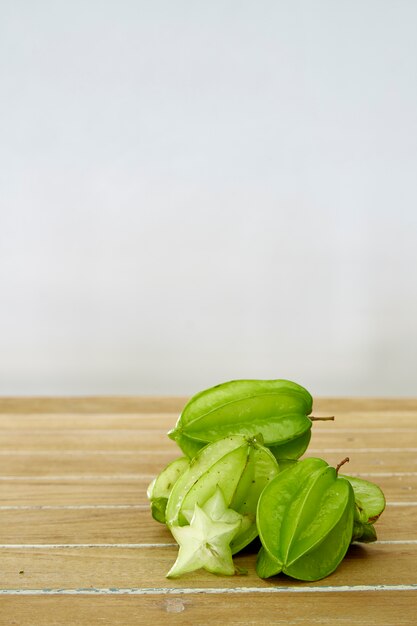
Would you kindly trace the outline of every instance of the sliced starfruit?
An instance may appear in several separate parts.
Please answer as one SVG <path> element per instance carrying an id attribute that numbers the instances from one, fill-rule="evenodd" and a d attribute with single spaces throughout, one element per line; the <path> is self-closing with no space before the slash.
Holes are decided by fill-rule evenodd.
<path id="1" fill-rule="evenodd" d="M 185 526 L 174 525 L 170 527 L 171 531 L 179 546 L 179 552 L 175 563 L 168 573 L 167 577 L 177 577 L 197 569 L 203 568 L 210 572 L 220 575 L 233 575 L 237 569 L 233 562 L 230 544 L 241 528 L 243 516 L 232 509 L 228 508 L 221 489 L 217 486 L 214 495 L 201 507 L 195 503 L 194 510 L 182 511 L 190 524 Z"/>
<path id="2" fill-rule="evenodd" d="M 322 459 L 308 458 L 288 467 L 274 478 L 265 488 L 259 499 L 257 510 L 257 524 L 262 547 L 258 556 L 256 568 L 259 577 L 266 578 L 282 572 L 296 579 L 307 581 L 319 580 L 333 572 L 344 557 L 351 542 L 355 509 L 353 488 L 348 480 L 339 476 L 335 468 L 331 467 Z"/>
<path id="3" fill-rule="evenodd" d="M 207 445 L 194 457 L 189 466 L 176 482 L 169 496 L 165 514 L 168 527 L 187 525 L 189 521 L 189 511 L 195 511 L 195 504 L 202 508 L 219 486 L 227 506 L 242 515 L 242 521 L 238 532 L 231 542 L 232 553 L 236 553 L 254 539 L 258 533 L 256 525 L 256 510 L 259 497 L 264 488 L 279 472 L 278 463 L 270 451 L 261 444 L 262 437 L 248 437 L 240 435 L 234 435 Z"/>
<path id="4" fill-rule="evenodd" d="M 238 434 L 253 437 L 260 433 L 263 438 L 265 446 L 270 447 L 277 458 L 298 458 L 306 449 L 310 440 L 311 420 L 308 416 L 312 409 L 312 397 L 306 389 L 296 383 L 286 380 L 235 380 L 212 387 L 193 396 L 183 409 L 175 427 L 168 434 L 189 458 L 193 457 L 199 449 L 207 444 L 229 436 Z"/>

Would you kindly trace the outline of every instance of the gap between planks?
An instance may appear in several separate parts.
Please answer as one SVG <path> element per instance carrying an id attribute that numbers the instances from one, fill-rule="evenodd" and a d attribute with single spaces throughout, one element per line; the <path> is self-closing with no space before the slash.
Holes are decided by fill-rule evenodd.
<path id="1" fill-rule="evenodd" d="M 169 548 L 178 547 L 178 544 L 174 542 L 162 542 L 158 543 L 36 543 L 32 544 L 28 543 L 15 544 L 11 543 L 0 544 L 0 549 L 15 550 L 40 550 L 93 549 L 128 549 L 137 550 L 163 548 Z M 405 545 L 417 545 L 417 539 L 402 539 L 398 540 L 379 540 L 372 542 L 371 546 L 386 545 Z M 353 542 L 352 545 L 364 545 L 359 542 Z"/>
<path id="2" fill-rule="evenodd" d="M 168 595 L 172 594 L 179 595 L 202 594 L 221 594 L 292 593 L 336 593 L 396 591 L 417 591 L 417 584 L 402 585 L 348 585 L 313 587 L 304 586 L 296 587 L 287 586 L 271 587 L 244 587 L 224 588 L 220 587 L 198 588 L 172 588 L 168 587 L 162 588 L 93 588 L 89 587 L 76 589 L 0 589 L 0 595 Z"/>

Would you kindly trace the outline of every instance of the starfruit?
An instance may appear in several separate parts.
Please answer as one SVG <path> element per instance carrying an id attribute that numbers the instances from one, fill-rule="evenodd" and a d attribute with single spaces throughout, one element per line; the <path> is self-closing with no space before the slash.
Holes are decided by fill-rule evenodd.
<path id="1" fill-rule="evenodd" d="M 175 428 L 167 434 L 173 439 L 190 459 L 205 445 L 231 435 L 239 434 L 251 437 L 261 434 L 265 445 L 270 448 L 276 458 L 299 458 L 305 451 L 310 441 L 312 420 L 308 417 L 312 409 L 312 397 L 306 389 L 296 383 L 286 380 L 235 380 L 212 387 L 193 396 L 186 405 L 178 419 Z"/>
<path id="2" fill-rule="evenodd" d="M 165 511 L 168 498 L 176 481 L 179 477 L 189 466 L 189 460 L 185 457 L 179 457 L 165 466 L 158 476 L 149 484 L 147 491 L 147 496 L 150 502 L 152 518 L 161 523 L 165 523 Z"/>
<path id="3" fill-rule="evenodd" d="M 206 502 L 202 508 L 196 503 L 193 511 L 183 511 L 190 525 L 183 526 L 175 525 L 170 527 L 172 533 L 179 545 L 179 552 L 175 563 L 168 573 L 167 577 L 177 577 L 197 569 L 203 568 L 212 573 L 224 575 L 233 575 L 237 569 L 233 562 L 230 544 L 241 528 L 243 516 L 228 507 L 221 489 L 217 486 L 214 494 Z"/>
<path id="4" fill-rule="evenodd" d="M 264 488 L 279 472 L 278 463 L 270 451 L 261 444 L 261 437 L 248 437 L 240 435 L 233 435 L 207 445 L 199 451 L 183 474 L 176 481 L 169 496 L 165 512 L 166 522 L 169 528 L 187 525 L 196 505 L 202 508 L 220 487 L 226 506 L 242 515 L 242 521 L 238 532 L 231 542 L 232 553 L 236 553 L 254 539 L 258 533 L 256 525 L 256 510 L 259 496 Z"/>
<path id="5" fill-rule="evenodd" d="M 350 483 L 353 487 L 355 499 L 355 507 L 353 531 L 352 541 L 356 541 L 366 543 L 372 542 L 377 540 L 377 536 L 374 525 L 384 510 L 386 504 L 384 495 L 381 489 L 376 484 L 361 478 L 343 475 Z"/>
<path id="6" fill-rule="evenodd" d="M 352 537 L 355 506 L 353 488 L 348 480 L 339 476 L 335 468 L 331 467 L 322 459 L 308 458 L 288 467 L 277 475 L 265 488 L 259 499 L 257 510 L 257 524 L 262 547 L 258 555 L 256 569 L 259 577 L 266 578 L 282 572 L 296 579 L 307 581 L 315 581 L 327 576 L 335 570 L 347 552 Z"/>

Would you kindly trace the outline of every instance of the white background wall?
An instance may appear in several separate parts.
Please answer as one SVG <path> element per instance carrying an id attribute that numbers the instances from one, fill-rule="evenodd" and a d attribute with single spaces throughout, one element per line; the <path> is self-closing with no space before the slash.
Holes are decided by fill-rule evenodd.
<path id="1" fill-rule="evenodd" d="M 417 395 L 417 3 L 413 0 L 233 0 L 87 0 L 0 0 L 0 394 L 56 394 L 191 393 L 222 381 L 238 377 L 290 378 L 307 386 L 313 394 Z"/>

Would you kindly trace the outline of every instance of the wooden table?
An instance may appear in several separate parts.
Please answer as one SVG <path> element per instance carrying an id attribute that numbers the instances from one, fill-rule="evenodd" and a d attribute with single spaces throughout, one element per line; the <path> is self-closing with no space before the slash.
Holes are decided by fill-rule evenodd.
<path id="1" fill-rule="evenodd" d="M 349 473 L 360 475 L 380 484 L 386 495 L 387 507 L 377 525 L 378 543 L 352 546 L 334 575 L 316 583 L 299 583 L 283 576 L 261 581 L 255 573 L 255 551 L 250 549 L 235 558 L 237 564 L 248 569 L 248 576 L 217 577 L 202 570 L 173 581 L 164 577 L 176 557 L 177 550 L 167 529 L 150 518 L 145 490 L 152 477 L 170 460 L 179 455 L 174 443 L 164 434 L 174 423 L 185 398 L 1 399 L 0 408 L 0 624 L 14 625 L 145 624 L 332 624 L 401 625 L 417 623 L 417 400 L 320 399 L 315 402 L 314 414 L 335 414 L 335 422 L 314 423 L 309 455 L 322 457 L 335 466 L 346 455 L 350 456 Z"/>

